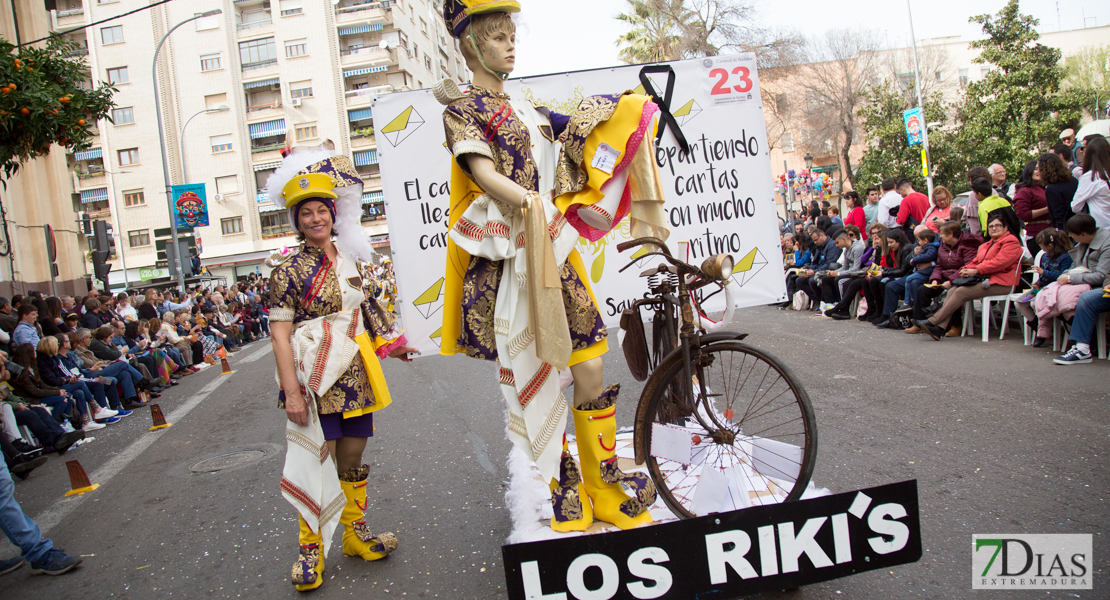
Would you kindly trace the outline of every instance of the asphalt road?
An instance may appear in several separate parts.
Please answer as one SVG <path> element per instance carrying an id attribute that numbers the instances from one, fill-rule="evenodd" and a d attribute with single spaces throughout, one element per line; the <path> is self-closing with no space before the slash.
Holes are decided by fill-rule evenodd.
<path id="1" fill-rule="evenodd" d="M 802 379 L 814 403 L 821 439 L 814 481 L 836 493 L 913 478 L 918 480 L 925 554 L 919 562 L 762 597 L 769 598 L 1106 598 L 1109 545 L 1101 535 L 1110 519 L 1108 461 L 1110 362 L 1068 367 L 1051 365 L 1052 352 L 1022 346 L 1019 333 L 985 344 L 978 338 L 934 341 L 865 325 L 761 307 L 738 311 L 734 329 L 752 334 L 748 341 L 777 355 Z M 29 575 L 26 568 L 0 578 L 2 598 L 274 598 L 298 596 L 287 580 L 296 551 L 296 515 L 277 489 L 284 454 L 283 412 L 276 409 L 272 354 L 264 341 L 233 355 L 234 375 L 221 376 L 217 367 L 187 378 L 159 400 L 174 426 L 152 434 L 149 415 L 140 412 L 96 434 L 96 441 L 50 462 L 16 487 L 16 497 L 61 548 L 86 557 L 82 569 L 59 578 Z M 508 450 L 494 365 L 463 358 L 432 357 L 408 364 L 387 360 L 386 372 L 396 403 L 380 414 L 365 456 L 371 468 L 369 526 L 398 533 L 401 548 L 387 560 L 370 564 L 340 555 L 338 531 L 319 597 L 429 597 L 459 599 L 505 597 L 500 547 L 511 529 L 504 499 Z M 1094 533 L 1094 590 L 1081 592 L 1002 592 L 970 590 L 972 533 Z M 608 380 L 624 383 L 618 423 L 629 424 L 641 386 L 631 379 L 618 350 L 606 356 Z M 63 460 L 78 458 L 100 488 L 81 497 L 62 498 L 69 485 Z M 200 462 L 237 452 L 254 461 L 205 474 L 189 470 Z M 11 556 L 16 549 L 0 541 L 0 556 Z"/>

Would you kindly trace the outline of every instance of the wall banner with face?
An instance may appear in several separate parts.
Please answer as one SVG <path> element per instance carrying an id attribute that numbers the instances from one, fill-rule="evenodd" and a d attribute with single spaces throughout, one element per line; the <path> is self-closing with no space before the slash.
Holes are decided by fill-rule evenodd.
<path id="1" fill-rule="evenodd" d="M 207 200 L 204 183 L 193 184 L 173 185 L 172 190 L 177 228 L 186 228 L 203 227 L 209 225 L 209 217 L 207 209 Z"/>

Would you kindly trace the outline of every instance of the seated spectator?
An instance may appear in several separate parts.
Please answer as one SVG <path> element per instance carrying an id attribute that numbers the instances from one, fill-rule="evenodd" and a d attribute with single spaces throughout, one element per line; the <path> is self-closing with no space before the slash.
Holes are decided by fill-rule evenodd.
<path id="1" fill-rule="evenodd" d="M 1082 161 L 1082 174 L 1078 179 L 1077 188 L 1070 207 L 1075 213 L 1088 212 L 1094 219 L 1099 228 L 1110 228 L 1110 142 L 1099 136 L 1085 142 Z"/>
<path id="2" fill-rule="evenodd" d="M 79 371 L 75 373 L 69 371 L 62 363 L 58 355 L 59 345 L 58 339 L 53 336 L 46 336 L 41 340 L 37 349 L 37 358 L 38 372 L 43 381 L 52 386 L 66 390 L 76 398 L 84 398 L 95 420 L 108 425 L 117 421 L 119 417 L 127 416 L 131 413 L 122 414 L 109 406 L 122 406 L 115 385 L 108 386 L 101 380 L 93 380 L 82 377 Z M 109 420 L 116 416 L 116 421 Z"/>
<path id="3" fill-rule="evenodd" d="M 127 410 L 134 410 L 145 405 L 137 393 L 141 390 L 149 390 L 151 382 L 145 378 L 141 372 L 126 361 L 105 362 L 97 358 L 89 349 L 92 338 L 91 332 L 82 328 L 69 334 L 69 338 L 72 349 L 62 358 L 71 361 L 90 377 L 108 377 L 113 379 L 118 383 L 123 399 L 123 408 Z M 152 396 L 157 397 L 157 393 Z"/>
<path id="4" fill-rule="evenodd" d="M 1071 203 L 1077 190 L 1078 182 L 1059 155 L 1055 152 L 1043 154 L 1038 158 L 1038 169 L 1040 177 L 1044 184 L 1047 206 L 1049 210 L 1048 216 L 1053 228 L 1063 231 L 1067 220 L 1074 214 L 1071 207 Z"/>
<path id="5" fill-rule="evenodd" d="M 1038 275 L 1038 279 L 1033 283 L 1029 292 L 1015 303 L 1016 308 L 1031 322 L 1036 335 L 1032 345 L 1038 348 L 1044 345 L 1051 330 L 1051 316 L 1065 312 L 1062 308 L 1060 294 L 1056 291 L 1041 298 L 1041 302 L 1034 302 L 1040 291 L 1055 282 L 1061 274 L 1072 268 L 1073 260 L 1069 253 L 1073 246 L 1070 237 L 1063 232 L 1050 227 L 1038 233 L 1036 240 L 1043 254 L 1032 268 Z M 1040 314 L 1046 315 L 1043 322 L 1039 321 Z M 1084 291 L 1090 290 L 1090 286 L 1085 286 Z M 1072 295 L 1065 292 L 1064 297 Z"/>
<path id="6" fill-rule="evenodd" d="M 795 238 L 795 256 L 793 268 L 789 269 L 786 275 L 787 300 L 779 305 L 780 309 L 790 307 L 793 296 L 798 290 L 796 282 L 800 274 L 805 272 L 812 262 L 812 252 L 810 248 L 812 245 L 811 239 L 805 232 L 798 234 Z"/>
<path id="7" fill-rule="evenodd" d="M 120 292 L 116 297 L 116 312 L 123 321 L 137 321 L 139 317 L 138 312 L 135 307 L 131 305 L 130 298 L 126 292 Z M 154 291 L 148 289 L 148 293 Z"/>
<path id="8" fill-rule="evenodd" d="M 781 241 L 781 247 L 783 255 L 783 263 L 786 268 L 794 267 L 794 236 L 790 233 L 782 234 Z"/>
<path id="9" fill-rule="evenodd" d="M 166 312 L 166 317 L 169 321 L 156 318 L 148 321 L 148 325 L 152 335 L 157 342 L 171 346 L 177 350 L 186 368 L 182 372 L 183 376 L 197 372 L 193 367 L 203 357 L 194 357 L 192 343 L 187 339 L 180 336 L 177 332 L 176 326 L 170 324 L 174 317 L 173 312 Z"/>
<path id="10" fill-rule="evenodd" d="M 143 321 L 126 323 L 125 328 L 124 339 L 128 348 L 128 354 L 135 357 L 142 364 L 146 365 L 148 371 L 155 374 L 170 386 L 178 385 L 175 375 L 179 366 L 167 353 L 164 349 L 156 347 L 148 335 L 148 321 Z"/>
<path id="11" fill-rule="evenodd" d="M 978 248 L 983 240 L 976 235 L 963 229 L 960 220 L 950 220 L 940 227 L 940 244 L 938 248 L 936 263 L 930 276 L 929 283 L 918 288 L 913 305 L 912 322 L 926 319 L 926 309 L 936 297 L 953 286 L 951 281 L 959 277 L 959 270 L 976 258 Z M 960 326 L 949 327 L 946 337 L 957 337 L 960 333 Z M 915 324 L 904 331 L 909 334 L 916 334 L 924 331 Z M 959 316 L 962 312 L 962 307 L 952 316 L 952 322 L 956 323 L 960 321 Z"/>
<path id="12" fill-rule="evenodd" d="M 891 326 L 891 315 L 897 304 L 898 300 L 904 296 L 904 278 L 910 274 L 914 269 L 912 262 L 915 246 L 909 245 L 903 230 L 899 229 L 886 230 L 887 245 L 892 251 L 893 262 L 888 262 L 888 266 L 884 266 L 881 277 L 870 280 L 865 288 L 868 293 L 869 311 L 872 296 L 876 301 L 876 309 L 875 314 L 871 321 L 873 325 L 882 328 Z M 889 293 L 893 300 L 888 306 L 886 299 Z"/>
<path id="13" fill-rule="evenodd" d="M 56 335 L 60 333 L 66 333 L 71 330 L 63 318 L 61 307 L 61 300 L 51 295 L 35 305 L 39 308 L 39 325 L 43 335 Z"/>
<path id="14" fill-rule="evenodd" d="M 952 206 L 953 197 L 950 191 L 944 186 L 939 186 L 933 189 L 933 205 L 926 214 L 922 222 L 924 224 L 935 233 L 939 233 L 939 227 L 950 218 L 950 213 Z"/>
<path id="15" fill-rule="evenodd" d="M 17 310 L 14 310 L 8 298 L 0 295 L 0 330 L 10 335 L 16 327 L 19 321 Z"/>
<path id="16" fill-rule="evenodd" d="M 844 223 L 842 219 L 839 214 L 839 208 L 834 206 L 830 206 L 828 210 L 828 215 L 831 221 L 833 226 L 843 227 Z"/>
<path id="17" fill-rule="evenodd" d="M 85 300 L 83 307 L 84 313 L 80 321 L 81 326 L 90 330 L 94 330 L 106 323 L 100 314 L 101 305 L 97 298 L 91 296 Z"/>
<path id="18" fill-rule="evenodd" d="M 89 411 L 90 407 L 85 396 L 75 397 L 65 390 L 45 383 L 39 375 L 35 348 L 25 343 L 14 348 L 8 368 L 15 378 L 11 385 L 18 396 L 47 407 L 55 418 L 68 419 L 75 430 L 91 431 L 105 427 L 90 418 Z"/>
<path id="19" fill-rule="evenodd" d="M 1110 311 L 1110 298 L 1106 298 L 1105 288 L 1110 286 L 1110 229 L 1098 226 L 1094 216 L 1086 214 L 1076 214 L 1067 222 L 1067 232 L 1077 244 L 1071 253 L 1075 266 L 1085 268 L 1087 272 L 1078 272 L 1073 268 L 1072 272 L 1061 274 L 1057 279 L 1058 285 L 1090 285 L 1093 289 L 1080 295 L 1076 307 L 1069 338 L 1074 345 L 1067 353 L 1054 359 L 1055 364 L 1066 365 L 1088 363 L 1092 360 L 1090 345 L 1099 315 Z"/>
<path id="20" fill-rule="evenodd" d="M 989 218 L 997 214 L 1001 218 L 1007 229 L 1014 237 L 1019 237 L 1021 230 L 1021 223 L 1011 203 L 1006 199 L 996 195 L 992 195 L 995 189 L 988 180 L 983 179 L 972 182 L 972 192 L 978 201 L 978 214 L 982 230 L 986 231 Z"/>
<path id="21" fill-rule="evenodd" d="M 827 271 L 837 266 L 841 253 L 841 248 L 822 230 L 818 229 L 810 236 L 814 244 L 813 259 L 803 278 L 799 277 L 796 281 L 799 290 L 805 292 L 814 306 L 819 306 L 822 294 L 819 279 L 825 276 Z"/>
<path id="22" fill-rule="evenodd" d="M 909 257 L 912 252 L 901 229 L 884 229 L 879 234 L 878 250 L 873 254 L 874 260 L 872 267 L 864 277 L 853 279 L 844 289 L 841 301 L 835 306 L 825 312 L 826 316 L 840 320 L 848 320 L 850 304 L 855 296 L 862 291 L 867 301 L 867 311 L 857 316 L 858 321 L 879 322 L 885 291 L 884 279 L 903 276 L 909 269 Z"/>
<path id="23" fill-rule="evenodd" d="M 959 271 L 960 277 L 968 280 L 965 285 L 955 285 L 949 290 L 944 303 L 938 311 L 927 320 L 914 321 L 916 325 L 925 330 L 935 341 L 944 338 L 952 316 L 966 301 L 991 296 L 1010 294 L 1019 281 L 1018 267 L 1023 253 L 1023 246 L 1015 235 L 1010 232 L 1003 215 L 993 214 L 987 224 L 987 230 L 991 238 L 978 248 L 976 258 Z"/>
<path id="24" fill-rule="evenodd" d="M 828 271 L 825 277 L 820 278 L 821 304 L 835 305 L 841 300 L 840 287 L 842 281 L 846 286 L 846 280 L 864 273 L 865 269 L 862 265 L 863 256 L 866 250 L 864 243 L 858 239 L 854 239 L 849 230 L 845 228 L 837 233 L 835 244 L 842 252 L 839 262 L 842 266 Z"/>
<path id="25" fill-rule="evenodd" d="M 149 289 L 145 292 L 143 301 L 139 305 L 137 313 L 138 318 L 148 320 L 159 317 L 160 312 L 159 307 L 161 303 L 161 293 L 154 289 Z"/>
<path id="26" fill-rule="evenodd" d="M 867 225 L 868 228 L 878 223 L 877 222 L 879 211 L 879 201 L 882 194 L 881 193 L 879 186 L 869 186 L 866 190 L 866 201 L 863 207 Z"/>
<path id="27" fill-rule="evenodd" d="M 18 311 L 19 321 L 11 336 L 11 344 L 13 347 L 24 344 L 30 344 L 32 347 L 36 347 L 41 338 L 37 323 L 38 321 L 38 311 L 34 305 L 30 302 L 26 302 L 21 304 Z"/>
<path id="28" fill-rule="evenodd" d="M 900 314 L 912 311 L 918 290 L 932 275 L 938 258 L 940 242 L 934 232 L 923 224 L 917 226 L 916 239 L 916 244 L 913 248 L 913 256 L 909 259 L 913 270 L 905 276 L 888 283 L 884 303 L 884 310 L 891 312 L 896 311 Z M 896 320 L 892 319 L 886 326 L 892 328 L 898 328 Z M 899 309 L 895 306 L 902 299 L 903 307 Z M 891 305 L 895 307 L 888 310 Z"/>
<path id="29" fill-rule="evenodd" d="M 11 387 L 3 384 L 10 381 L 11 375 L 4 363 L 0 362 L 0 403 L 5 404 L 6 411 L 11 410 L 12 421 L 11 425 L 27 427 L 42 446 L 45 452 L 56 452 L 61 456 L 75 443 L 85 437 L 83 430 L 68 432 L 64 429 L 45 406 L 26 403 L 13 392 Z M 19 431 L 13 426 L 13 431 Z"/>

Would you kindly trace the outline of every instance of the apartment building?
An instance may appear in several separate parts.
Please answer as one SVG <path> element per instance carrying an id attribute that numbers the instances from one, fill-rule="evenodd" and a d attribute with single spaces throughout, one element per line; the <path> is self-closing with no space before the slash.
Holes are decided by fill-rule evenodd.
<path id="1" fill-rule="evenodd" d="M 262 261 L 277 247 L 296 244 L 286 210 L 269 202 L 264 191 L 266 180 L 280 162 L 287 133 L 299 144 L 312 145 L 331 139 L 341 153 L 348 154 L 365 181 L 363 227 L 381 250 L 387 251 L 389 230 L 379 172 L 371 102 L 381 94 L 428 87 L 443 77 L 466 83 L 470 77 L 455 41 L 448 36 L 433 0 L 191 0 L 171 3 L 69 33 L 87 55 L 91 81 L 108 81 L 119 87 L 112 122 L 102 121 L 94 148 L 69 156 L 77 207 L 92 220 L 103 219 L 112 223 L 118 252 L 109 280 L 114 288 L 165 275 L 164 248 L 170 217 L 163 175 L 151 68 L 156 46 L 172 27 L 201 13 L 219 9 L 223 14 L 196 19 L 175 29 L 161 48 L 156 72 L 172 183 L 205 183 L 210 223 L 183 235 L 194 242 L 209 273 L 233 281 L 254 272 L 269 273 Z M 126 13 L 145 4 L 139 0 L 61 0 L 52 15 L 54 31 L 62 32 Z"/>

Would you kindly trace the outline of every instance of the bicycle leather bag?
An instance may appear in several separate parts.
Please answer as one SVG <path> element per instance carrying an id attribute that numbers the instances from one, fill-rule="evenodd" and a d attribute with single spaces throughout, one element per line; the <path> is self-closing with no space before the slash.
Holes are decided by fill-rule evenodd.
<path id="1" fill-rule="evenodd" d="M 629 369 L 633 377 L 638 381 L 645 381 L 650 373 L 650 360 L 643 323 L 638 308 L 629 308 L 622 312 L 620 326 L 625 332 L 622 348 Z"/>

